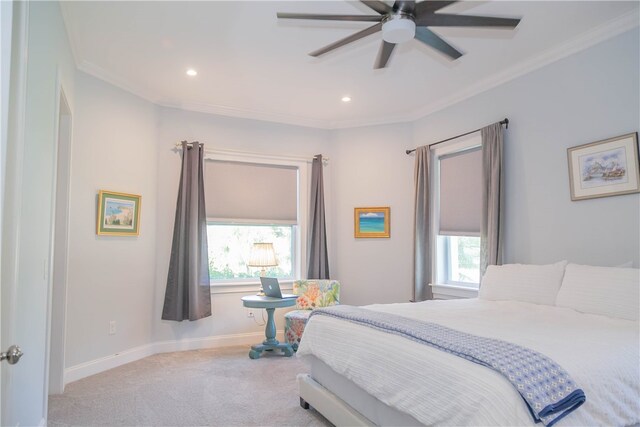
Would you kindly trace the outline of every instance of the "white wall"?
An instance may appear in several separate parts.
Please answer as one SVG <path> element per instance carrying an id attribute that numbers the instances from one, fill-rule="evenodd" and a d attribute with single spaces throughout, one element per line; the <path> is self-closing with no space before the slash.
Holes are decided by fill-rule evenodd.
<path id="1" fill-rule="evenodd" d="M 150 103 L 81 72 L 76 73 L 76 112 L 74 116 L 74 139 L 72 155 L 72 179 L 70 199 L 70 236 L 67 305 L 67 335 L 66 366 L 69 367 L 150 343 L 154 308 L 154 281 L 156 261 L 156 183 L 158 166 L 156 161 L 157 139 L 156 107 Z M 97 192 L 102 189 L 141 195 L 140 235 L 135 237 L 96 236 Z M 112 319 L 117 321 L 117 333 L 109 336 L 109 323 Z"/>
<path id="2" fill-rule="evenodd" d="M 334 131 L 333 139 L 332 179 L 334 184 L 334 206 L 328 213 L 333 219 L 334 244 L 331 248 L 333 253 L 332 276 L 341 281 L 341 303 L 357 305 L 374 303 L 407 302 L 412 298 L 413 234 L 413 175 L 414 159 L 405 154 L 404 149 L 412 147 L 412 128 L 409 123 Z M 390 206 L 390 238 L 372 239 L 354 239 L 354 207 Z"/>
<path id="3" fill-rule="evenodd" d="M 64 87 L 72 112 L 74 107 L 74 65 L 58 3 L 42 2 L 30 2 L 23 5 L 28 11 L 28 60 L 24 117 L 24 140 L 13 139 L 7 148 L 8 164 L 6 209 L 18 215 L 6 215 L 3 227 L 3 245 L 10 245 L 3 248 L 3 278 L 16 283 L 15 295 L 10 300 L 4 301 L 3 314 L 7 315 L 6 305 L 12 313 L 10 327 L 15 343 L 21 346 L 25 354 L 19 364 L 11 367 L 9 389 L 3 394 L 2 425 L 39 425 L 46 417 L 47 321 L 50 295 L 51 249 L 54 201 L 58 95 L 60 84 Z"/>
<path id="4" fill-rule="evenodd" d="M 635 194 L 572 202 L 570 198 L 566 148 L 637 131 L 640 127 L 639 30 L 635 29 L 427 117 L 415 123 L 414 144 L 423 145 L 509 117 L 509 129 L 505 131 L 505 180 L 506 201 L 505 262 L 546 263 L 564 259 L 578 263 L 613 266 L 632 261 L 638 268 L 640 256 L 640 194 Z"/>
<path id="5" fill-rule="evenodd" d="M 256 340 L 264 330 L 247 317 L 239 299 L 248 292 L 213 293 L 213 317 L 194 322 L 160 321 L 165 288 L 180 167 L 180 156 L 173 148 L 178 140 L 198 140 L 210 148 L 309 157 L 320 152 L 331 158 L 325 173 L 332 277 L 342 281 L 342 302 L 352 304 L 409 301 L 412 287 L 413 179 L 414 158 L 403 151 L 508 117 L 512 122 L 506 135 L 507 189 L 507 261 L 543 263 L 565 258 L 577 262 L 612 265 L 632 260 L 638 265 L 638 240 L 639 196 L 635 195 L 576 202 L 570 202 L 566 166 L 566 147 L 638 130 L 638 33 L 637 29 L 413 123 L 328 131 L 156 107 L 91 77 L 78 72 L 77 112 L 75 116 L 72 182 L 72 243 L 70 264 L 67 366 L 71 367 L 140 346 L 153 345 L 156 351 Z M 102 188 L 143 194 L 141 236 L 137 238 L 96 238 L 95 233 L 95 193 Z M 353 207 L 391 206 L 391 239 L 354 239 L 353 234 Z M 108 336 L 108 320 L 118 321 L 118 334 Z M 278 310 L 278 326 L 282 328 L 282 310 Z"/>
<path id="6" fill-rule="evenodd" d="M 329 149 L 329 132 L 308 128 L 277 124 L 245 119 L 228 118 L 161 107 L 158 121 L 159 131 L 157 146 L 159 168 L 157 178 L 158 193 L 157 208 L 157 230 L 155 296 L 153 324 L 155 330 L 154 337 L 155 341 L 195 340 L 208 337 L 221 339 L 225 342 L 239 342 L 244 334 L 252 334 L 251 340 L 258 342 L 265 329 L 249 318 L 240 300 L 242 296 L 254 293 L 258 286 L 246 292 L 214 293 L 212 297 L 212 316 L 195 322 L 160 321 L 165 291 L 181 162 L 180 154 L 174 150 L 175 143 L 183 140 L 204 142 L 206 148 L 289 156 L 298 156 L 310 159 L 316 154 L 332 155 Z M 331 181 L 332 158 L 325 170 L 328 198 L 332 192 Z M 276 310 L 276 322 L 279 330 L 284 326 L 282 317 L 286 310 Z"/>
<path id="7" fill-rule="evenodd" d="M 565 259 L 579 263 L 615 266 L 632 260 L 637 268 L 640 256 L 640 195 L 636 194 L 575 202 L 570 201 L 566 151 L 569 147 L 635 131 L 639 129 L 639 35 L 636 29 L 410 124 L 338 130 L 333 133 L 333 158 L 334 206 L 332 212 L 335 238 L 333 271 L 335 277 L 345 281 L 342 291 L 343 303 L 355 304 L 407 301 L 412 295 L 413 181 L 414 156 L 406 156 L 405 149 L 434 142 L 509 117 L 511 124 L 505 134 L 506 193 L 506 225 L 505 238 L 506 262 L 547 263 Z M 391 239 L 353 239 L 353 206 L 391 206 Z"/>

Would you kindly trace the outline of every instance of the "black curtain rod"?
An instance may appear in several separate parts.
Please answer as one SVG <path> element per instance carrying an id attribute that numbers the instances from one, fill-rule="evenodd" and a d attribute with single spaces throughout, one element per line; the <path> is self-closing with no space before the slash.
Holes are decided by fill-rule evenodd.
<path id="1" fill-rule="evenodd" d="M 427 145 L 430 147 L 458 138 L 464 136 L 480 131 L 483 128 L 481 128 L 471 131 L 455 136 Z M 502 124 L 500 125 L 505 125 L 508 130 L 508 126 L 509 122 L 508 118 L 506 118 L 498 123 Z M 416 149 L 412 149 L 410 150 L 405 150 L 405 151 L 407 155 L 415 151 L 416 151 Z"/>

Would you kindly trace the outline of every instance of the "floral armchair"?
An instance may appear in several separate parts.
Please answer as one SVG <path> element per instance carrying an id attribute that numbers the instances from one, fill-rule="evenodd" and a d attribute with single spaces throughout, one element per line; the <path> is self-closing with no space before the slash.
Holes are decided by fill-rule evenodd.
<path id="1" fill-rule="evenodd" d="M 285 340 L 297 351 L 307 321 L 313 309 L 335 305 L 339 303 L 340 283 L 335 280 L 325 280 L 311 279 L 305 280 L 295 281 L 293 285 L 293 293 L 298 296 L 296 303 L 296 309 L 285 314 Z"/>

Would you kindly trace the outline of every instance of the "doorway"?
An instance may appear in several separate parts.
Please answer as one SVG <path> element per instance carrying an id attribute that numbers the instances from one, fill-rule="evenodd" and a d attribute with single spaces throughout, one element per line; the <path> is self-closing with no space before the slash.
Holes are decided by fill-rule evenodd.
<path id="1" fill-rule="evenodd" d="M 64 390 L 64 385 L 66 326 L 67 263 L 69 223 L 69 203 L 70 181 L 72 116 L 70 108 L 62 88 L 59 95 L 56 175 L 53 237 L 52 242 L 52 272 L 50 332 L 49 339 L 50 344 L 49 363 L 49 379 L 48 394 L 61 394 Z"/>

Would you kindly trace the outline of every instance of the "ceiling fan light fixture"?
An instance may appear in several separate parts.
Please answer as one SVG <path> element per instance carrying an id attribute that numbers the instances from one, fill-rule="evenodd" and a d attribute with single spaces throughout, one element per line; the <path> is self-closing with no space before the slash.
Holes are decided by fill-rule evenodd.
<path id="1" fill-rule="evenodd" d="M 398 44 L 403 43 L 412 39 L 415 37 L 416 25 L 414 21 L 410 15 L 398 14 L 399 15 L 392 16 L 382 24 L 382 36 L 385 41 L 389 43 Z"/>

